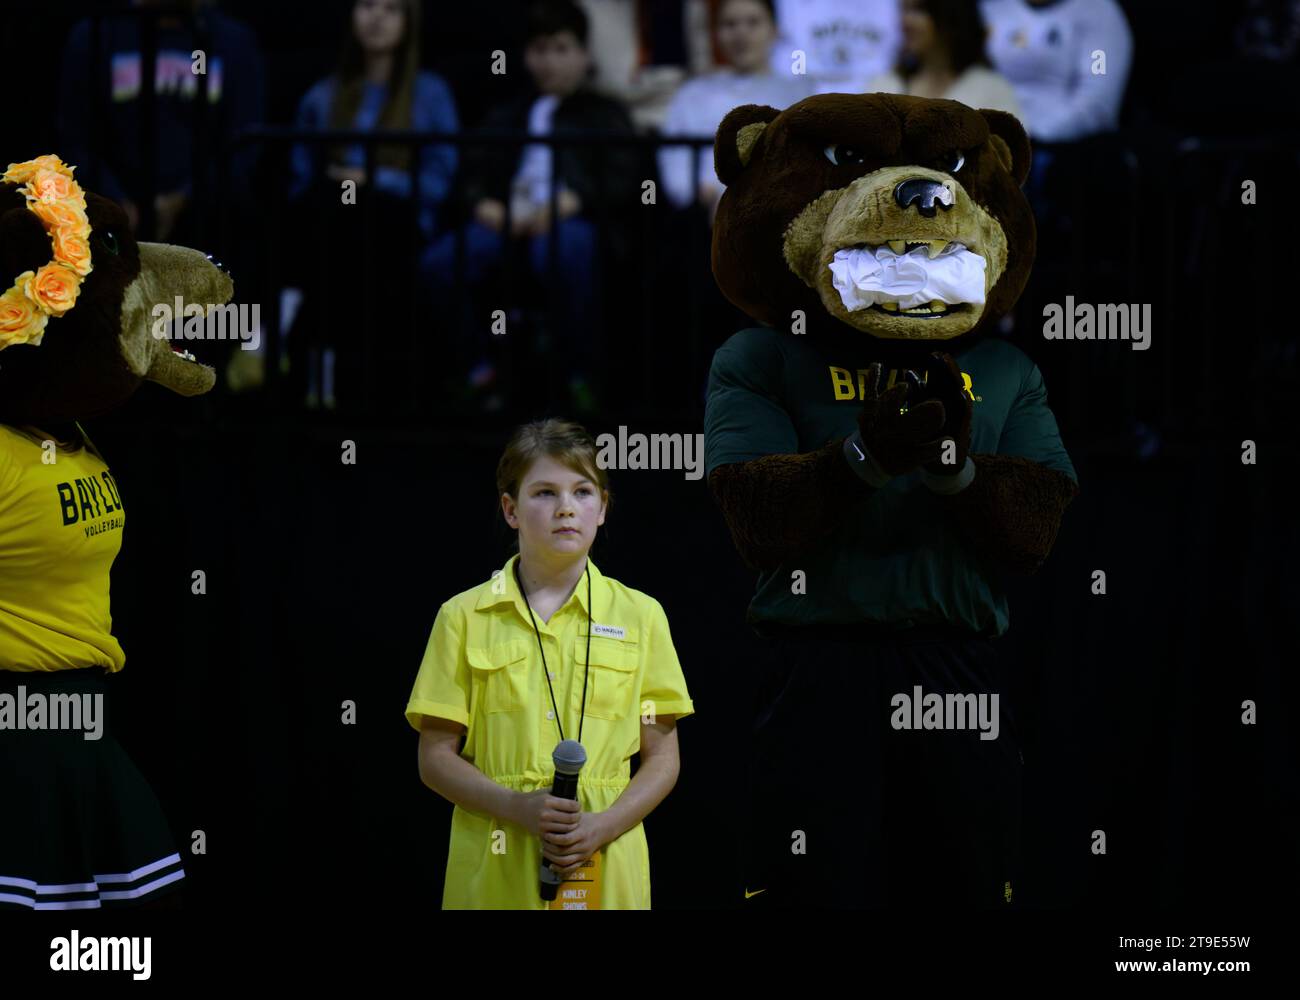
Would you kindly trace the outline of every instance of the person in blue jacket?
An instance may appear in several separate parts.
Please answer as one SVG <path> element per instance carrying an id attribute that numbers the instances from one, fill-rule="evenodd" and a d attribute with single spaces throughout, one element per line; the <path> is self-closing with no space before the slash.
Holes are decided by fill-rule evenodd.
<path id="1" fill-rule="evenodd" d="M 295 124 L 300 128 L 341 129 L 402 129 L 455 132 L 460 128 L 452 91 L 441 76 L 419 68 L 419 4 L 412 0 L 356 0 L 338 69 L 311 87 L 300 103 Z M 417 164 L 412 164 L 409 148 L 380 146 L 376 152 L 374 188 L 403 199 L 414 195 L 418 204 L 420 230 L 426 241 L 434 235 L 438 205 L 446 199 L 457 164 L 457 150 L 452 144 L 423 146 Z M 332 181 L 355 180 L 360 188 L 367 184 L 364 147 L 361 143 L 339 146 L 323 159 L 319 148 L 300 142 L 293 147 L 290 198 L 301 197 L 322 175 Z"/>
<path id="2" fill-rule="evenodd" d="M 345 383 L 355 382 L 354 398 L 362 398 L 360 354 L 348 351 L 361 339 L 372 352 L 383 347 L 405 355 L 411 348 L 420 322 L 413 304 L 415 277 L 399 264 L 416 260 L 438 231 L 439 208 L 447 197 L 457 166 L 457 150 L 452 144 L 380 144 L 373 150 L 373 176 L 368 175 L 365 143 L 298 143 L 291 150 L 290 201 L 297 213 L 296 237 L 320 252 L 308 252 L 296 265 L 311 307 L 296 325 L 304 334 L 308 404 L 335 405 L 335 395 L 350 395 Z M 352 7 L 337 70 L 311 87 L 300 103 L 295 124 L 300 129 L 459 131 L 459 123 L 452 91 L 440 75 L 420 69 L 420 5 L 414 0 L 356 0 Z M 334 328 L 342 318 L 328 304 L 338 287 L 359 288 L 369 275 L 377 286 L 363 290 L 369 303 L 392 308 L 392 314 L 369 310 L 370 329 Z M 367 271 L 364 260 L 366 211 L 375 213 L 368 239 L 373 241 L 371 257 L 387 263 Z M 345 198 L 349 181 L 356 185 L 351 198 Z M 414 371 L 408 362 L 400 370 Z"/>

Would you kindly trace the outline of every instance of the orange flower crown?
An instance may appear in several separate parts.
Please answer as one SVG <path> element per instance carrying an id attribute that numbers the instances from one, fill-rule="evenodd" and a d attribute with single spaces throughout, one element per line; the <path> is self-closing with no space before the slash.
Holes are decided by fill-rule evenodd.
<path id="1" fill-rule="evenodd" d="M 38 217 L 52 241 L 53 259 L 35 272 L 28 270 L 17 276 L 14 285 L 0 296 L 0 350 L 16 344 L 40 345 L 49 318 L 61 316 L 74 306 L 83 280 L 92 270 L 89 242 L 90 231 L 84 193 L 72 176 L 75 169 L 64 164 L 57 156 L 46 155 L 21 163 L 11 163 L 0 179 L 7 183 L 21 186 L 29 209 Z"/>

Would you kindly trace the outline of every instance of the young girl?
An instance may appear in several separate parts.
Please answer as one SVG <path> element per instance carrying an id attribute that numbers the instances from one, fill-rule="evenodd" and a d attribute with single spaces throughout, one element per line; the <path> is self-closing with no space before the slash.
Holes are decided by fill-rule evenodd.
<path id="1" fill-rule="evenodd" d="M 642 820 L 672 790 L 679 768 L 675 721 L 694 712 L 662 607 L 656 600 L 601 574 L 587 555 L 610 504 L 607 473 L 596 464 L 596 443 L 582 427 L 553 419 L 525 425 L 516 432 L 497 466 L 497 489 L 505 521 L 518 532 L 518 553 L 483 583 L 450 599 L 439 609 L 405 715 L 420 733 L 419 768 L 424 783 L 455 804 L 442 907 L 540 909 L 579 905 L 594 909 L 650 907 L 649 855 Z M 552 796 L 553 750 L 562 739 L 579 740 L 587 751 L 575 801 Z M 554 905 L 543 900 L 538 889 L 541 860 L 567 879 Z M 630 780 L 630 757 L 641 753 L 636 777 Z"/>

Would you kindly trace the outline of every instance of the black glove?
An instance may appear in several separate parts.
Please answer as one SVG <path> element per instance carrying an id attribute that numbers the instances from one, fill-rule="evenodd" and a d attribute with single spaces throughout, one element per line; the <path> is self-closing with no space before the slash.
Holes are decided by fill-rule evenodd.
<path id="1" fill-rule="evenodd" d="M 881 364 L 875 363 L 868 369 L 864 391 L 864 403 L 857 419 L 863 444 L 882 471 L 891 476 L 907 473 L 926 462 L 937 461 L 942 444 L 938 434 L 945 421 L 945 409 L 940 401 L 931 399 L 912 406 L 906 405 L 909 389 L 908 383 L 902 379 L 881 395 L 879 391 Z"/>
<path id="2" fill-rule="evenodd" d="M 951 438 L 956 444 L 955 461 L 951 465 L 943 463 L 938 457 L 925 463 L 925 470 L 935 475 L 956 475 L 962 471 L 969 453 L 973 403 L 964 386 L 964 381 L 955 360 L 948 354 L 935 352 L 931 356 L 927 382 L 920 386 L 919 398 L 940 403 L 946 416 L 937 436 L 941 441 Z"/>

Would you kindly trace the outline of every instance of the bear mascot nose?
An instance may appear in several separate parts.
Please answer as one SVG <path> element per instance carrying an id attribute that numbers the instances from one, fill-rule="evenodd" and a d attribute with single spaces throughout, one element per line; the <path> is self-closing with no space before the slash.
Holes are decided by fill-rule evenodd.
<path id="1" fill-rule="evenodd" d="M 913 178 L 899 182 L 894 191 L 894 198 L 899 208 L 906 209 L 915 204 L 920 214 L 926 217 L 934 217 L 937 213 L 936 204 L 947 210 L 953 206 L 954 200 L 952 191 L 943 184 L 928 178 Z"/>

